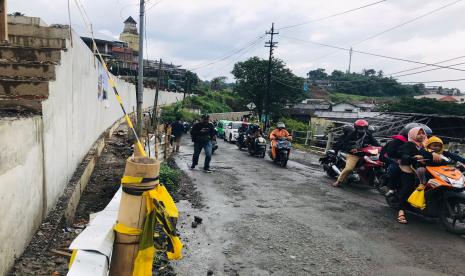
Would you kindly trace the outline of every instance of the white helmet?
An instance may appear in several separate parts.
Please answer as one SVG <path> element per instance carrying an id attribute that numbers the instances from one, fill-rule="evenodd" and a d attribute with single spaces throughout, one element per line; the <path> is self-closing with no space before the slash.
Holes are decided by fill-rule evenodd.
<path id="1" fill-rule="evenodd" d="M 282 122 L 278 122 L 277 124 L 277 128 L 285 128 L 285 124 Z"/>

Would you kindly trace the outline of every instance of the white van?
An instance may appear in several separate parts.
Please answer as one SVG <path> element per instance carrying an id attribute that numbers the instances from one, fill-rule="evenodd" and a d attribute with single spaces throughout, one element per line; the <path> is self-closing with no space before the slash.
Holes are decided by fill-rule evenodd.
<path id="1" fill-rule="evenodd" d="M 246 122 L 238 121 L 232 121 L 234 122 L 230 122 L 225 129 L 225 131 L 224 140 L 232 143 L 236 141 L 238 136 L 238 129 Z"/>

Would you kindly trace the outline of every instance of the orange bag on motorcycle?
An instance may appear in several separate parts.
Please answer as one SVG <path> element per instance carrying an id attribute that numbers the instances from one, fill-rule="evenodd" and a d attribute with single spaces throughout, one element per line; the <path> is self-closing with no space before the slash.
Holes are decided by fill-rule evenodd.
<path id="1" fill-rule="evenodd" d="M 421 210 L 425 209 L 426 205 L 425 197 L 425 193 L 424 189 L 419 190 L 417 189 L 409 196 L 408 201 L 413 207 L 421 209 Z"/>

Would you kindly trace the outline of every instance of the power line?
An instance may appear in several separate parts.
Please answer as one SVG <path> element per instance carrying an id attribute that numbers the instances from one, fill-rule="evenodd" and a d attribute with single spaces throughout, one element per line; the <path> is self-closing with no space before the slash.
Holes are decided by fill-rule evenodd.
<path id="1" fill-rule="evenodd" d="M 302 87 L 298 87 L 292 86 L 283 82 L 282 83 L 279 79 L 275 78 L 272 78 L 272 81 L 275 81 L 281 84 L 290 88 L 292 88 L 298 90 L 303 90 L 303 88 Z"/>
<path id="2" fill-rule="evenodd" d="M 385 74 L 390 76 L 399 74 L 400 73 L 408 72 L 411 71 L 427 67 L 430 67 L 426 65 L 427 66 L 421 66 L 408 69 L 400 71 L 394 72 L 395 73 Z M 455 60 L 465 58 L 465 56 L 458 56 L 460 57 L 450 58 L 452 59 L 443 60 L 439 62 L 435 62 L 434 64 L 439 64 L 444 63 L 446 62 Z"/>
<path id="3" fill-rule="evenodd" d="M 278 32 L 280 30 L 292 28 L 304 25 L 315 22 L 321 21 L 352 12 L 365 8 L 382 3 L 382 2 L 386 2 L 388 0 L 381 0 L 383 1 L 379 1 L 371 3 L 355 8 L 337 13 L 327 16 L 320 18 L 310 20 L 300 23 L 292 25 L 285 26 L 278 29 L 277 28 Z"/>
<path id="4" fill-rule="evenodd" d="M 435 9 L 432 10 L 426 13 L 420 15 L 402 23 L 394 26 L 383 31 L 375 34 L 364 39 L 352 45 L 357 45 L 377 37 L 382 35 L 386 33 L 401 27 L 425 17 L 432 14 L 451 6 L 463 1 L 464 0 L 458 0 L 453 2 L 452 2 Z"/>
<path id="5" fill-rule="evenodd" d="M 402 58 L 393 57 L 385 55 L 373 53 L 357 50 L 351 50 L 355 53 L 363 54 L 393 60 L 407 62 L 411 63 L 424 65 L 437 67 L 439 68 L 465 72 L 465 69 L 455 68 L 448 66 L 443 66 L 441 65 L 428 63 Z M 327 47 L 345 51 L 350 51 L 350 48 L 346 48 L 338 46 L 307 40 L 282 35 L 282 37 L 289 39 L 307 43 L 314 44 Z"/>
<path id="6" fill-rule="evenodd" d="M 364 39 L 354 43 L 351 43 L 352 46 L 360 44 L 389 32 L 413 22 L 432 14 L 446 8 L 455 4 L 464 0 L 459 0 L 445 5 L 413 18 L 394 26 L 375 34 L 368 37 Z M 333 51 L 329 53 L 324 55 L 323 55 L 311 60 L 310 62 L 316 61 L 322 58 L 324 58 L 332 55 L 336 53 L 337 53 L 337 51 Z"/>
<path id="7" fill-rule="evenodd" d="M 396 78 L 412 75 L 418 74 L 426 72 L 434 71 L 443 69 L 441 68 L 434 68 L 432 69 L 426 70 L 414 72 L 400 75 L 391 75 L 391 77 Z M 464 65 L 465 63 L 465 62 L 460 62 L 462 63 L 459 63 L 448 65 L 451 66 Z"/>
<path id="8" fill-rule="evenodd" d="M 264 39 L 262 38 L 263 39 L 259 40 L 246 50 L 242 52 L 242 53 L 236 56 L 237 57 L 231 60 L 231 61 L 216 69 L 216 71 L 220 71 L 224 69 L 226 67 L 232 64 L 233 63 L 238 61 L 248 53 L 253 51 L 257 49 L 257 48 Z"/>
<path id="9" fill-rule="evenodd" d="M 248 43 L 243 47 L 232 51 L 227 54 L 212 60 L 213 61 L 208 62 L 200 63 L 202 64 L 195 65 L 188 69 L 188 70 L 193 71 L 212 65 L 225 60 L 228 59 L 236 54 L 237 54 L 254 45 L 263 38 L 266 34 L 265 34 L 256 38 Z"/>

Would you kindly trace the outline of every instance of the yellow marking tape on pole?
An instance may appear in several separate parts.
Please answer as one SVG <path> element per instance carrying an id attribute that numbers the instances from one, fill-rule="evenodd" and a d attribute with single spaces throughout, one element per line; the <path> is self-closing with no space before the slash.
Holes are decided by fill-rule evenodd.
<path id="1" fill-rule="evenodd" d="M 118 223 L 116 223 L 115 227 L 114 225 L 114 230 L 119 233 L 123 234 L 136 236 L 141 234 L 142 233 L 142 229 L 141 229 L 130 227 L 126 225 Z"/>
<path id="2" fill-rule="evenodd" d="M 136 145 L 140 152 L 143 157 L 147 157 L 145 150 L 142 145 L 139 138 L 129 117 L 124 108 L 123 103 L 121 97 L 117 91 L 115 83 L 108 69 L 106 64 L 97 47 L 94 39 L 92 38 L 93 43 L 96 50 L 99 58 L 102 64 L 109 79 L 109 83 L 112 87 L 116 98 L 119 103 L 122 110 L 124 114 L 129 127 L 132 131 L 135 137 L 136 141 Z"/>

